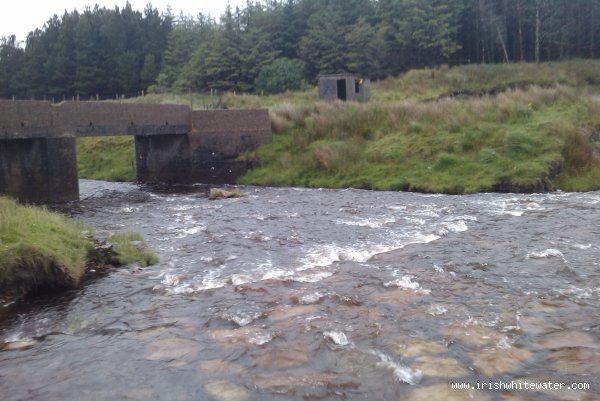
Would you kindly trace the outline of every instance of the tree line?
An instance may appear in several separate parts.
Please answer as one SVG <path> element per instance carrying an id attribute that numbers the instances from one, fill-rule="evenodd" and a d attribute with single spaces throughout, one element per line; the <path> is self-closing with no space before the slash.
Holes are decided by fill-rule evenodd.
<path id="1" fill-rule="evenodd" d="M 128 2 L 122 9 L 95 8 L 65 13 L 62 17 L 54 16 L 43 27 L 30 33 L 23 46 L 18 45 L 14 36 L 0 39 L 0 98 L 27 98 L 43 95 L 60 99 L 66 96 L 116 97 L 151 90 L 205 91 L 226 90 L 273 92 L 296 89 L 313 82 L 318 74 L 348 72 L 379 78 L 398 74 L 409 69 L 443 64 L 537 62 L 577 58 L 595 58 L 600 52 L 600 0 L 274 0 L 248 1 L 245 7 L 233 9 L 229 6 L 218 20 L 210 15 L 186 16 L 160 12 L 149 5 L 142 11 L 134 11 Z"/>

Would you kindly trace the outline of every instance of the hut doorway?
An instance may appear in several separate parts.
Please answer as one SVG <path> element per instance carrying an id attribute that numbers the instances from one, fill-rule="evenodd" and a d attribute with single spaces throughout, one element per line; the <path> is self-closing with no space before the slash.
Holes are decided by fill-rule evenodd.
<path id="1" fill-rule="evenodd" d="M 346 87 L 346 80 L 344 79 L 338 79 L 337 82 L 337 96 L 339 100 L 345 101 L 347 100 Z"/>

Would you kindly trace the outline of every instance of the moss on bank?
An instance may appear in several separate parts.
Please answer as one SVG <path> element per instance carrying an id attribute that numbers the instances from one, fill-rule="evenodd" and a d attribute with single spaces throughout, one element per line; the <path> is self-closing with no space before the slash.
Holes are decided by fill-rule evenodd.
<path id="1" fill-rule="evenodd" d="M 39 207 L 18 205 L 13 199 L 0 197 L 0 294 L 20 295 L 38 288 L 65 288 L 77 286 L 86 270 L 86 265 L 94 248 L 94 243 L 83 235 L 85 228 L 81 223 Z M 119 245 L 115 245 L 116 259 L 123 264 L 138 261 L 144 265 L 155 263 L 157 258 L 148 251 L 139 234 L 134 237 L 128 234 L 119 238 Z M 135 253 L 123 245 L 128 239 L 131 246 L 137 245 Z"/>

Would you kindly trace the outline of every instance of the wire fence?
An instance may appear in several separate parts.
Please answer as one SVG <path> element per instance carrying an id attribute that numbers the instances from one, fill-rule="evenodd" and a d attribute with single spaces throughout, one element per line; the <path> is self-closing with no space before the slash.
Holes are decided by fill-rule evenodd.
<path id="1" fill-rule="evenodd" d="M 186 93 L 170 92 L 154 92 L 148 93 L 143 90 L 135 92 L 116 94 L 97 94 L 91 95 L 87 94 L 55 95 L 45 95 L 37 94 L 25 97 L 21 96 L 4 97 L 0 97 L 0 100 L 19 101 L 43 101 L 58 104 L 62 102 L 91 102 L 108 101 L 124 103 L 166 103 L 189 104 L 192 109 L 219 109 L 226 108 L 223 103 L 223 97 L 227 95 L 243 96 L 248 94 L 231 91 L 219 91 L 214 89 L 209 92 L 200 92 L 190 91 Z"/>
<path id="2" fill-rule="evenodd" d="M 4 98 L 4 100 L 24 101 L 49 101 L 53 103 L 59 103 L 65 101 L 104 101 L 111 100 L 118 101 L 145 96 L 144 90 L 135 93 L 107 94 L 96 94 L 92 95 L 79 93 L 66 95 L 51 95 L 37 94 L 26 96 L 13 96 L 8 98 Z"/>

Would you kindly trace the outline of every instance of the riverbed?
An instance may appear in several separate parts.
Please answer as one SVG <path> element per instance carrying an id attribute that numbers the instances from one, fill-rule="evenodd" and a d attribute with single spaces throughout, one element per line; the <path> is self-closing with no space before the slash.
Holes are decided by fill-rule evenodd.
<path id="1" fill-rule="evenodd" d="M 99 232 L 133 230 L 142 233 L 161 260 L 157 265 L 144 269 L 134 266 L 112 270 L 59 297 L 41 298 L 0 305 L 0 392 L 2 400 L 459 400 L 600 400 L 600 192 L 589 193 L 440 195 L 355 190 L 237 187 L 246 197 L 209 201 L 203 185 L 167 190 L 134 185 L 81 180 L 81 200 L 59 209 L 95 228 Z M 469 383 L 469 390 L 455 390 L 452 383 Z M 541 384 L 562 383 L 562 389 Z"/>

